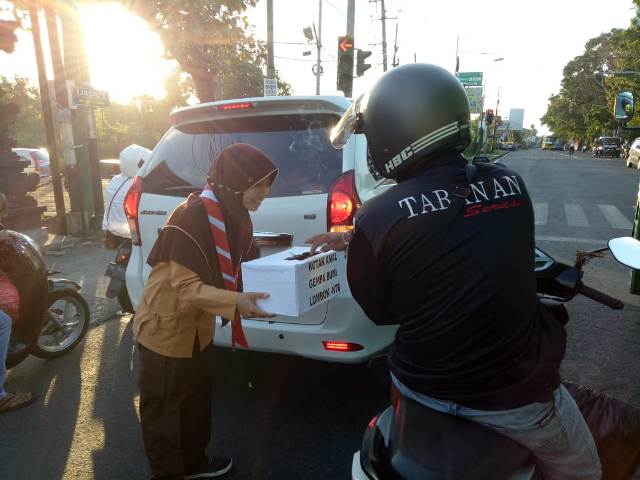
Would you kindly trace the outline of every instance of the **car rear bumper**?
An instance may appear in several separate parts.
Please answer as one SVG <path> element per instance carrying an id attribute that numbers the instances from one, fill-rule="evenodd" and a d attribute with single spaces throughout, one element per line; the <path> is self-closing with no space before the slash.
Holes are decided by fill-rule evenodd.
<path id="1" fill-rule="evenodd" d="M 397 325 L 379 326 L 373 323 L 351 297 L 338 298 L 318 307 L 326 310 L 323 322 L 315 325 L 245 319 L 242 323 L 249 344 L 250 350 L 264 352 L 294 355 L 312 359 L 349 364 L 363 363 L 384 353 L 394 339 Z M 133 305 L 136 306 L 141 297 L 144 286 L 138 272 L 142 272 L 142 262 L 139 248 L 134 246 L 126 273 L 126 285 Z M 231 329 L 229 325 L 222 327 L 219 316 L 216 321 L 215 345 L 230 348 L 231 344 Z M 363 346 L 362 350 L 351 352 L 327 351 L 323 345 L 323 341 L 344 342 L 354 343 Z"/>

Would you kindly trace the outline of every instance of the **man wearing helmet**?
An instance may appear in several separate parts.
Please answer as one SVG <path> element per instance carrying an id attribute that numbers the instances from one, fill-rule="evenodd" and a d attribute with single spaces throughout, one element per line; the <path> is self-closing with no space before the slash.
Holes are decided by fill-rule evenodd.
<path id="1" fill-rule="evenodd" d="M 398 184 L 365 203 L 357 214 L 353 234 L 328 233 L 309 238 L 313 250 L 324 243 L 324 249 L 348 250 L 348 279 L 352 294 L 371 320 L 378 324 L 400 324 L 389 354 L 389 365 L 393 383 L 398 392 L 428 407 L 485 424 L 532 450 L 546 479 L 597 479 L 602 473 L 594 441 L 574 400 L 560 383 L 559 366 L 565 352 L 566 336 L 563 325 L 545 310 L 537 299 L 534 266 L 534 221 L 531 201 L 521 176 L 505 167 L 493 164 L 470 166 L 461 153 L 471 141 L 469 104 L 462 84 L 447 71 L 434 65 L 410 64 L 389 71 L 364 95 L 351 105 L 331 134 L 333 145 L 340 149 L 353 133 L 363 133 L 367 138 L 369 167 L 374 176 L 397 180 Z"/>
<path id="2" fill-rule="evenodd" d="M 111 180 L 106 189 L 105 209 L 103 218 L 102 229 L 107 232 L 107 237 L 106 244 L 107 248 L 116 248 L 126 239 L 130 239 L 130 233 L 127 219 L 124 210 L 124 199 L 138 171 L 151 155 L 151 151 L 144 147 L 138 145 L 132 144 L 123 149 L 119 155 L 120 167 L 120 174 L 114 176 Z"/>

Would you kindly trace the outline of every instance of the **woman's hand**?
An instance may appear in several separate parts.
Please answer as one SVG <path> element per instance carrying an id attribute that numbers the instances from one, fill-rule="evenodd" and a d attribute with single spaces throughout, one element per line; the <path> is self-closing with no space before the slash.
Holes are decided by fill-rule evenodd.
<path id="1" fill-rule="evenodd" d="M 346 249 L 347 245 L 344 238 L 344 232 L 328 232 L 316 235 L 305 240 L 305 244 L 311 244 L 311 253 L 315 253 L 319 246 L 323 245 L 320 250 L 324 252 L 331 250 L 338 251 L 342 251 Z"/>
<path id="2" fill-rule="evenodd" d="M 241 317 L 250 318 L 271 318 L 276 315 L 266 312 L 257 306 L 255 302 L 259 299 L 264 299 L 269 297 L 269 293 L 243 292 L 239 294 L 236 305 Z"/>

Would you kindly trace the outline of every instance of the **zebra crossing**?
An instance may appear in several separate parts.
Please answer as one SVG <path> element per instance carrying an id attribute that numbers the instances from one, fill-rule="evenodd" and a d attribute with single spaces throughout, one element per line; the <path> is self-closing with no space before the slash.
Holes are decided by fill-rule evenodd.
<path id="1" fill-rule="evenodd" d="M 592 208 L 586 210 L 581 204 L 572 204 L 568 203 L 561 206 L 551 205 L 545 202 L 533 202 L 535 222 L 536 226 L 543 226 L 548 224 L 550 217 L 550 208 L 557 221 L 560 215 L 568 227 L 588 228 L 593 227 L 600 227 L 606 224 L 612 229 L 629 230 L 632 228 L 632 207 L 626 215 L 615 205 L 607 204 L 600 204 L 596 205 L 597 209 Z"/>

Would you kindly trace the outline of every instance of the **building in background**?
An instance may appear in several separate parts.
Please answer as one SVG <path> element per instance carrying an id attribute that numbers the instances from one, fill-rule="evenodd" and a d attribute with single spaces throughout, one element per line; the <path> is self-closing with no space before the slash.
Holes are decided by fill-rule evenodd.
<path id="1" fill-rule="evenodd" d="M 509 130 L 522 130 L 524 125 L 524 115 L 525 109 L 510 109 L 509 118 Z"/>

